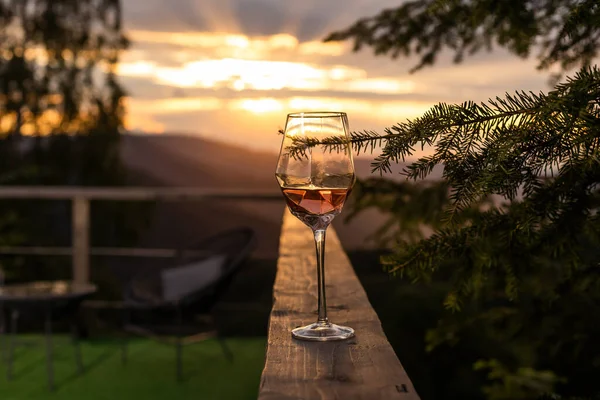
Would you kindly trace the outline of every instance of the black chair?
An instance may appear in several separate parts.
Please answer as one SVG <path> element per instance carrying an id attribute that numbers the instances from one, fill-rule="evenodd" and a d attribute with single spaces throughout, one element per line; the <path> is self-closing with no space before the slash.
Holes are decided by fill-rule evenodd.
<path id="1" fill-rule="evenodd" d="M 176 375 L 178 380 L 183 380 L 182 355 L 183 346 L 213 337 L 218 338 L 225 355 L 230 359 L 231 353 L 218 333 L 213 312 L 214 306 L 228 287 L 239 268 L 255 247 L 255 235 L 253 229 L 243 228 L 220 233 L 182 250 L 175 265 L 150 273 L 144 272 L 133 277 L 124 288 L 124 331 L 152 338 L 175 346 L 176 366 Z M 127 363 L 127 340 L 123 340 L 122 362 Z"/>

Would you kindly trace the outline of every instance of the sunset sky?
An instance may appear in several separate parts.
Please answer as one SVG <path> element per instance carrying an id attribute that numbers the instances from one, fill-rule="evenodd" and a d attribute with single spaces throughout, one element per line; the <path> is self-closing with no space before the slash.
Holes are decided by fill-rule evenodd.
<path id="1" fill-rule="evenodd" d="M 370 129 L 379 130 L 396 122 L 418 116 L 437 102 L 479 101 L 519 89 L 536 91 L 547 90 L 547 74 L 536 72 L 534 59 L 520 60 L 501 50 L 478 55 L 459 65 L 452 64 L 449 57 L 442 57 L 435 66 L 414 74 L 407 73 L 417 59 L 399 59 L 375 58 L 369 48 L 357 53 L 351 53 L 351 43 L 322 43 L 322 39 L 331 31 L 343 28 L 357 19 L 397 5 L 400 1 L 372 0 L 123 0 L 125 29 L 133 45 L 121 58 L 119 69 L 122 82 L 130 95 L 126 125 L 130 130 L 152 133 L 178 133 L 195 134 L 260 149 L 276 151 L 281 143 L 276 131 L 283 127 L 287 112 L 315 110 L 345 111 L 349 115 L 351 130 Z"/>

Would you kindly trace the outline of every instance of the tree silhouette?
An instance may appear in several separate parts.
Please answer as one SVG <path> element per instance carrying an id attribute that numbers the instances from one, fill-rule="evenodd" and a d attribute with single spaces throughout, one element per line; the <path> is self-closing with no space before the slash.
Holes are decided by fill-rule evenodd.
<path id="1" fill-rule="evenodd" d="M 115 76 L 115 69 L 120 54 L 129 44 L 122 31 L 120 0 L 2 0 L 0 4 L 0 183 L 7 185 L 75 185 L 118 186 L 126 183 L 126 175 L 119 157 L 119 140 L 125 112 L 123 102 L 124 93 Z M 14 238 L 10 243 L 26 241 L 31 244 L 64 244 L 69 238 L 70 209 L 67 205 L 35 201 L 4 201 L 0 213 L 10 216 L 9 223 L 4 223 L 3 238 Z M 139 217 L 130 204 L 101 203 L 92 208 L 92 238 L 98 243 L 124 244 L 135 237 L 135 227 L 132 221 Z M 49 276 L 53 274 L 47 265 L 51 260 L 44 260 L 44 267 L 28 274 L 19 269 L 20 278 Z M 11 264 L 6 260 L 4 267 L 10 269 Z"/>
<path id="2" fill-rule="evenodd" d="M 556 64 L 564 70 L 574 67 L 589 66 L 598 54 L 598 43 L 600 39 L 600 6 L 596 0 L 475 0 L 471 1 L 451 0 L 414 0 L 405 2 L 397 8 L 387 9 L 372 17 L 362 18 L 346 29 L 332 33 L 325 39 L 329 41 L 353 39 L 356 52 L 364 46 L 372 47 L 375 55 L 388 55 L 394 58 L 417 53 L 421 60 L 413 67 L 413 71 L 433 65 L 442 50 L 454 52 L 454 62 L 461 62 L 466 57 L 484 50 L 492 50 L 494 46 L 503 47 L 523 59 L 536 50 L 539 61 L 538 68 L 545 70 Z"/>
<path id="3" fill-rule="evenodd" d="M 105 134 L 116 134 L 122 123 L 123 109 L 121 100 L 123 93 L 115 79 L 114 70 L 119 54 L 128 44 L 121 32 L 120 4 L 118 0 L 19 0 L 0 2 L 0 42 L 2 46 L 0 61 L 0 108 L 1 114 L 0 132 L 4 135 L 88 134 L 100 128 Z"/>

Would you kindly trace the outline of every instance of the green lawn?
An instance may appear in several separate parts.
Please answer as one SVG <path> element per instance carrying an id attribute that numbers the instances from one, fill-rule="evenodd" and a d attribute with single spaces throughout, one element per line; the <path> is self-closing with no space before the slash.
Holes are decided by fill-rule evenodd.
<path id="1" fill-rule="evenodd" d="M 115 340 L 91 340 L 82 342 L 85 371 L 81 376 L 76 374 L 73 349 L 66 337 L 55 337 L 55 392 L 48 392 L 43 336 L 22 336 L 19 340 L 26 340 L 28 345 L 19 347 L 15 352 L 14 377 L 12 381 L 6 381 L 6 365 L 0 365 L 0 400 L 34 400 L 41 399 L 64 400 L 152 400 L 156 399 L 179 400 L 191 399 L 198 400 L 207 400 L 211 399 L 228 400 L 256 399 L 265 353 L 266 338 L 229 338 L 225 340 L 234 357 L 231 361 L 226 358 L 221 347 L 215 339 L 184 347 L 184 382 L 177 383 L 175 377 L 175 353 L 173 347 L 142 339 L 135 339 L 130 342 L 128 363 L 124 366 L 121 362 L 119 342 Z"/>

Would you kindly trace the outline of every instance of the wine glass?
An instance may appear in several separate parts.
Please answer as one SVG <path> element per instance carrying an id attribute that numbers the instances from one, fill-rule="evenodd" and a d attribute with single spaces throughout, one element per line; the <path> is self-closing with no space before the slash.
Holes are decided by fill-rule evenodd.
<path id="1" fill-rule="evenodd" d="M 339 112 L 305 112 L 288 114 L 276 172 L 276 176 L 285 198 L 288 207 L 292 214 L 313 230 L 316 248 L 318 292 L 318 318 L 316 323 L 301 327 L 292 330 L 292 337 L 303 340 L 320 341 L 343 340 L 355 336 L 352 328 L 331 323 L 327 318 L 324 264 L 326 230 L 332 221 L 341 211 L 355 181 L 354 167 L 350 143 L 347 114 Z M 327 138 L 338 138 L 335 148 L 320 145 L 310 146 L 297 139 L 314 139 L 321 140 Z M 301 148 L 304 144 L 303 151 L 299 152 L 291 150 Z"/>

